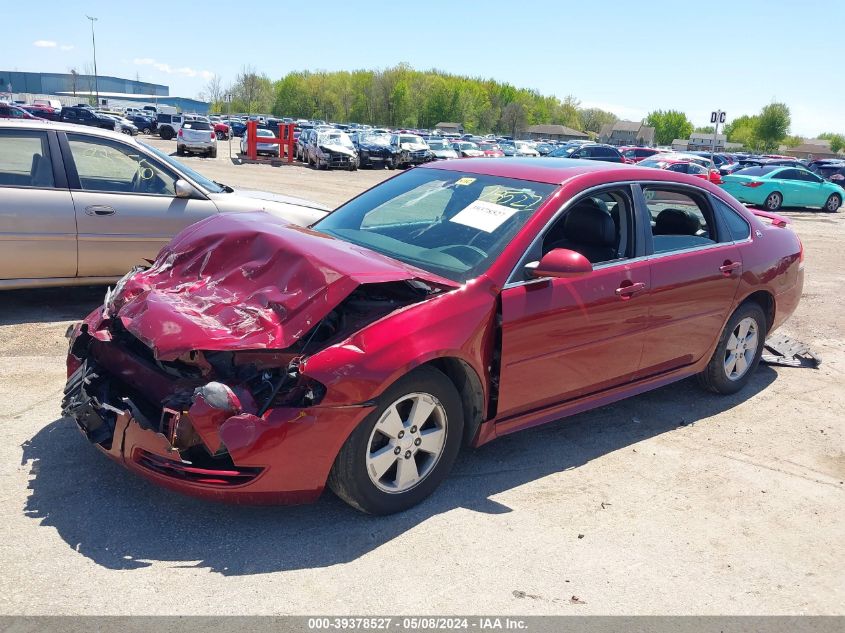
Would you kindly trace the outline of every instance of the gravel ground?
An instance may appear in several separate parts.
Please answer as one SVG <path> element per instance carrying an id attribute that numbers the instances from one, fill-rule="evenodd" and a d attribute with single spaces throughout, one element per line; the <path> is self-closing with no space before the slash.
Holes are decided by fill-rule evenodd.
<path id="1" fill-rule="evenodd" d="M 251 614 L 368 613 L 437 614 L 460 613 L 575 614 L 842 614 L 845 603 L 843 385 L 845 364 L 844 273 L 845 213 L 788 212 L 806 247 L 806 296 L 783 331 L 809 344 L 825 359 L 819 370 L 761 367 L 741 395 L 716 398 L 687 381 L 559 422 L 508 437 L 462 455 L 452 476 L 428 502 L 399 516 L 376 518 L 360 515 L 327 493 L 315 506 L 243 508 L 201 502 L 163 491 L 133 476 L 98 454 L 58 411 L 64 381 L 65 329 L 100 303 L 104 288 L 4 292 L 0 301 L 0 425 L 10 437 L 0 447 L 0 614 Z M 388 176 L 388 171 L 316 172 L 301 166 L 233 165 L 224 143 L 217 159 L 186 158 L 191 166 L 224 183 L 297 195 L 334 205 Z M 152 141 L 174 152 L 174 142 Z"/>

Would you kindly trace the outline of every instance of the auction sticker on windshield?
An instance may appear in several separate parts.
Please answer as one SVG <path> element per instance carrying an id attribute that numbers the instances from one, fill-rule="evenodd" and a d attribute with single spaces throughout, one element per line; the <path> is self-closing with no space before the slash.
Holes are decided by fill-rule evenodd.
<path id="1" fill-rule="evenodd" d="M 458 213 L 452 217 L 450 221 L 481 230 L 488 233 L 492 233 L 519 210 L 501 205 L 480 200 L 476 200 Z"/>

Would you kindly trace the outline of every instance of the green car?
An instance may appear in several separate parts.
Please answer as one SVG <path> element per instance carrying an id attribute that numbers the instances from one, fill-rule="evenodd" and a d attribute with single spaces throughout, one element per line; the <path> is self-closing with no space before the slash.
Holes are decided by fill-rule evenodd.
<path id="1" fill-rule="evenodd" d="M 743 169 L 733 174 L 723 177 L 722 187 L 741 202 L 763 207 L 771 212 L 783 207 L 818 207 L 830 212 L 836 212 L 845 198 L 845 189 L 838 185 L 823 179 L 806 169 L 780 166 L 761 166 Z"/>

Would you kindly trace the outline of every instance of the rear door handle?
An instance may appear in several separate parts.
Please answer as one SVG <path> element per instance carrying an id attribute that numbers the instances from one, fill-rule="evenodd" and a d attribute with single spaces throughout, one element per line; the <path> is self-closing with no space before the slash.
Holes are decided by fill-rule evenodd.
<path id="1" fill-rule="evenodd" d="M 623 285 L 619 287 L 614 291 L 616 295 L 626 299 L 639 292 L 646 288 L 646 284 L 642 282 L 638 282 L 627 285 Z"/>
<path id="2" fill-rule="evenodd" d="M 92 205 L 85 208 L 86 214 L 91 215 L 106 216 L 110 215 L 114 215 L 116 212 L 114 208 L 110 206 L 106 205 Z"/>
<path id="3" fill-rule="evenodd" d="M 742 262 L 735 262 L 727 261 L 718 269 L 727 276 L 730 276 L 733 271 L 740 270 L 742 266 Z"/>

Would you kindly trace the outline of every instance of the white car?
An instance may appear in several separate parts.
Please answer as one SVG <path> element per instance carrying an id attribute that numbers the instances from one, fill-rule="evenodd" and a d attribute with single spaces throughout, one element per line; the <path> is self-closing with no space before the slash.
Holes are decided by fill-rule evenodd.
<path id="1" fill-rule="evenodd" d="M 429 148 L 433 153 L 436 159 L 441 160 L 458 158 L 458 154 L 452 146 L 451 144 L 443 140 L 431 138 L 428 141 Z"/>
<path id="2" fill-rule="evenodd" d="M 516 156 L 531 157 L 539 157 L 540 153 L 530 143 L 523 141 L 515 141 L 514 145 L 516 150 L 515 154 Z"/>
<path id="3" fill-rule="evenodd" d="M 427 143 L 419 135 L 404 133 L 401 133 L 392 135 L 390 145 L 401 150 L 400 166 L 417 165 L 434 159 L 434 155 L 431 151 Z"/>
<path id="4" fill-rule="evenodd" d="M 188 152 L 204 154 L 212 158 L 217 158 L 217 137 L 212 125 L 208 121 L 204 121 L 197 119 L 184 121 L 177 134 L 177 155 L 183 155 Z"/>

